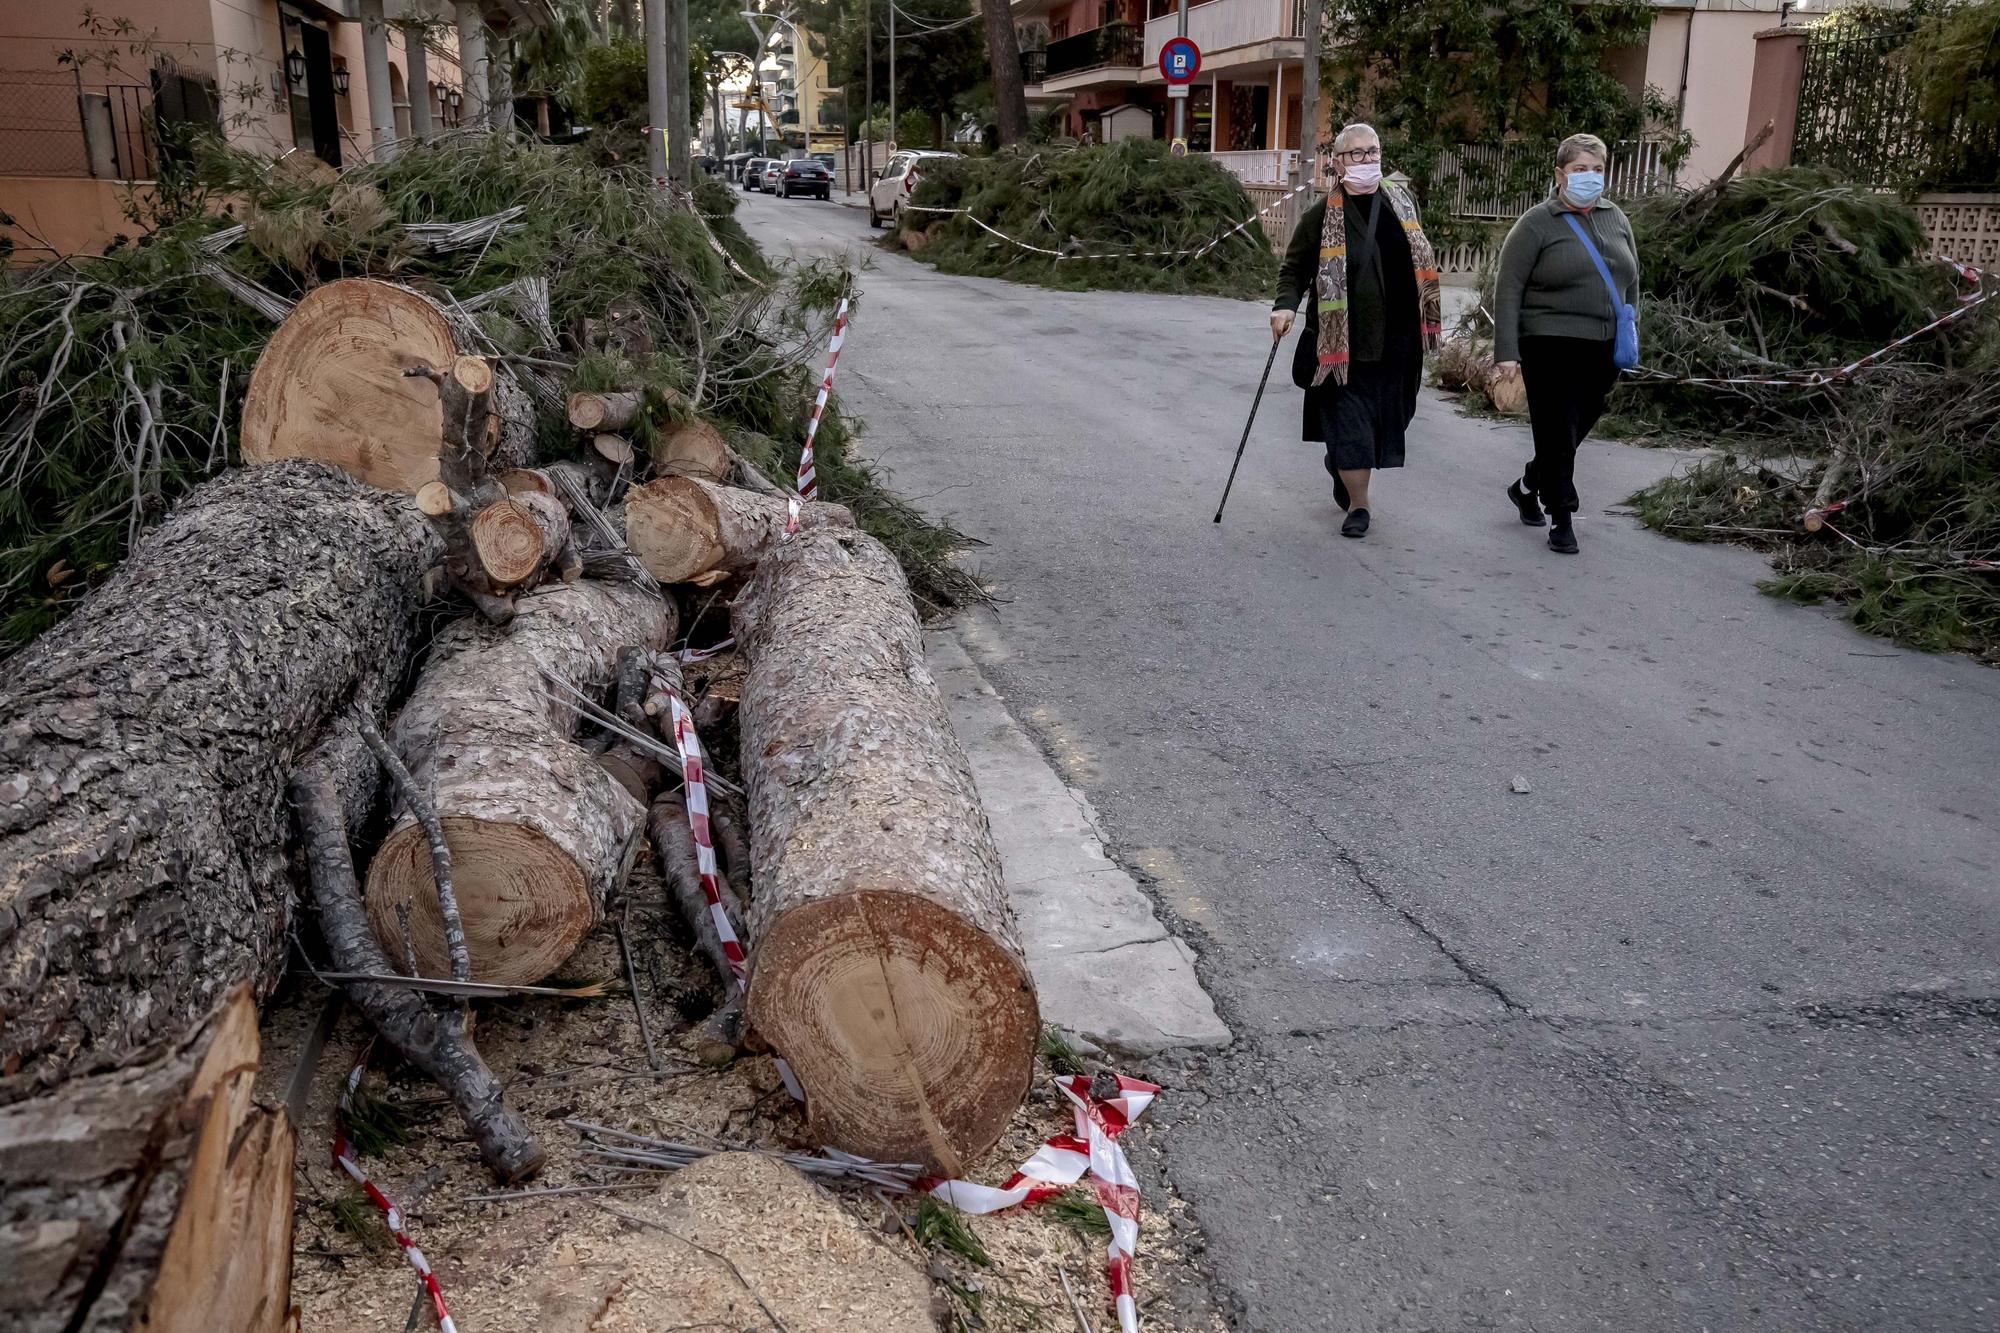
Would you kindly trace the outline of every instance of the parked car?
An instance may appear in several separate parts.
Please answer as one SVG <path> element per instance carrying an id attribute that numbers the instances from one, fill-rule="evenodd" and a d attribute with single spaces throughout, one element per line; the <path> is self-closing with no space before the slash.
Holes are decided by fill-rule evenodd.
<path id="1" fill-rule="evenodd" d="M 782 197 L 789 198 L 799 193 L 830 201 L 832 171 L 816 158 L 807 158 L 784 163 L 781 188 Z"/>
<path id="2" fill-rule="evenodd" d="M 870 185 L 868 193 L 870 225 L 878 228 L 886 222 L 895 223 L 909 199 L 926 164 L 960 155 L 934 150 L 904 150 L 895 153 Z"/>
<path id="3" fill-rule="evenodd" d="M 785 163 L 776 159 L 768 159 L 763 163 L 759 188 L 765 192 L 776 194 L 780 189 Z"/>
<path id="4" fill-rule="evenodd" d="M 768 160 L 760 157 L 753 157 L 745 161 L 742 170 L 742 189 L 747 192 L 763 190 L 763 174 Z"/>
<path id="5" fill-rule="evenodd" d="M 729 154 L 722 159 L 723 168 L 727 179 L 733 183 L 740 183 L 743 178 L 745 165 L 757 155 L 748 151 Z"/>

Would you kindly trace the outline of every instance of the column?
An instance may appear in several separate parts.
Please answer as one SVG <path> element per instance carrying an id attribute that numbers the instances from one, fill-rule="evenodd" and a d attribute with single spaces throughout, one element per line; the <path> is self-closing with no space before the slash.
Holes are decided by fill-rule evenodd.
<path id="1" fill-rule="evenodd" d="M 455 11 L 462 82 L 461 124 L 483 125 L 487 120 L 489 65 L 484 20 L 476 0 L 456 0 Z"/>
<path id="2" fill-rule="evenodd" d="M 374 157 L 388 157 L 394 152 L 395 128 L 387 46 L 387 25 L 385 20 L 383 0 L 359 0 L 364 77 Z"/>
<path id="3" fill-rule="evenodd" d="M 407 87 L 410 101 L 411 133 L 420 140 L 429 138 L 433 131 L 433 113 L 434 99 L 429 79 L 424 28 L 417 25 L 403 25 L 401 31 L 406 63 Z"/>
<path id="4" fill-rule="evenodd" d="M 489 119 L 492 129 L 503 138 L 512 138 L 514 131 L 514 116 L 512 74 L 513 52 L 513 39 L 511 33 L 496 31 L 491 34 L 488 49 L 491 87 L 490 92 Z"/>

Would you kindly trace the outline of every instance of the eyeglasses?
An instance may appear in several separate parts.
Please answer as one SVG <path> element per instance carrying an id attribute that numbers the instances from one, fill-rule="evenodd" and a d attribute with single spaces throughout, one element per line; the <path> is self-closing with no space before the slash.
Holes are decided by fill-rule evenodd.
<path id="1" fill-rule="evenodd" d="M 1375 162 L 1379 163 L 1382 159 L 1382 150 L 1378 147 L 1373 148 L 1344 150 L 1334 155 L 1337 160 L 1356 163 Z"/>

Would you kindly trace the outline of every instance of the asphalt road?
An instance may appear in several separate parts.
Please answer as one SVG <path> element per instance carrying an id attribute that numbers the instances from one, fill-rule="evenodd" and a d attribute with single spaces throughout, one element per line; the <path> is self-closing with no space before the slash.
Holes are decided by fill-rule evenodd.
<path id="1" fill-rule="evenodd" d="M 1146 1148 L 1194 1206 L 1218 1297 L 1246 1329 L 1994 1329 L 2000 1310 L 2000 673 L 1861 636 L 1827 613 L 1761 597 L 1754 554 L 1667 541 L 1606 510 L 1677 457 L 1594 443 L 1579 464 L 1581 557 L 1549 554 L 1500 493 L 1527 454 L 1526 430 L 1464 419 L 1428 391 L 1411 434 L 1411 467 L 1378 480 L 1374 534 L 1345 542 L 1317 452 L 1298 442 L 1299 398 L 1279 367 L 1222 527 L 1209 521 L 1268 346 L 1256 303 L 1062 292 L 944 276 L 889 254 L 868 274 L 838 386 L 869 422 L 866 447 L 919 504 L 988 544 L 975 561 L 1005 601 L 963 621 L 962 635 L 1007 704 L 1103 815 L 1117 857 L 1144 875 L 1237 1038 L 1226 1051 L 1158 1068 L 1169 1083 Z M 833 205 L 749 197 L 742 217 L 774 253 L 822 251 L 866 240 L 865 215 Z"/>

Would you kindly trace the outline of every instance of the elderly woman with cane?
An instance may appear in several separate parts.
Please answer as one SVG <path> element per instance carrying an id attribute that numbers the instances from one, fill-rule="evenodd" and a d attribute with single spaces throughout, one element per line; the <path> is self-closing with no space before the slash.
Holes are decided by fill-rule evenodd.
<path id="1" fill-rule="evenodd" d="M 1495 306 L 1495 372 L 1503 377 L 1524 376 L 1534 449 L 1523 476 L 1507 489 L 1523 524 L 1536 527 L 1549 520 L 1548 547 L 1559 554 L 1576 554 L 1579 549 L 1571 521 L 1580 503 L 1574 483 L 1575 453 L 1600 416 L 1620 366 L 1636 365 L 1639 265 L 1633 233 L 1625 214 L 1602 197 L 1609 154 L 1601 138 L 1579 133 L 1564 140 L 1557 150 L 1553 197 L 1522 215 L 1508 234 L 1500 253 Z"/>
<path id="2" fill-rule="evenodd" d="M 1326 467 L 1335 479 L 1336 500 L 1347 513 L 1341 535 L 1359 539 L 1369 531 L 1372 472 L 1405 464 L 1405 433 L 1415 411 L 1424 351 L 1438 348 L 1441 327 L 1439 281 L 1434 251 L 1420 226 L 1416 201 L 1402 185 L 1384 179 L 1379 135 L 1367 124 L 1349 124 L 1335 137 L 1332 154 L 1334 185 L 1328 198 L 1307 211 L 1295 228 L 1282 263 L 1270 325 L 1274 340 L 1286 336 L 1301 298 L 1309 298 L 1307 321 L 1293 358 L 1293 381 L 1306 390 L 1303 438 L 1326 446 Z"/>

